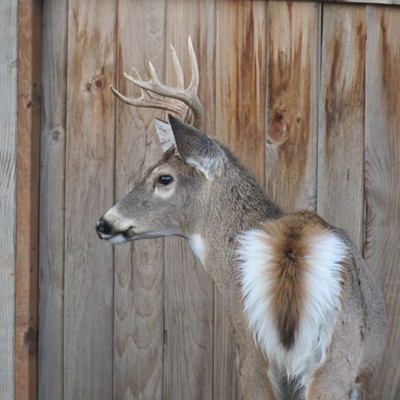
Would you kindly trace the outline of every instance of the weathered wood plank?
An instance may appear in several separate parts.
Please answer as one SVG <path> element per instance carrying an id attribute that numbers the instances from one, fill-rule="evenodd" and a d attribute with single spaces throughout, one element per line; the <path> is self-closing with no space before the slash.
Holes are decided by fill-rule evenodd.
<path id="1" fill-rule="evenodd" d="M 364 145 L 365 53 L 366 31 L 364 6 L 333 5 L 329 4 L 323 7 L 322 55 L 320 97 L 319 99 L 318 188 L 317 210 L 322 216 L 335 225 L 346 230 L 354 241 L 361 247 L 363 224 Z"/>
<path id="2" fill-rule="evenodd" d="M 236 152 L 243 163 L 252 170 L 260 182 L 264 183 L 265 177 L 265 170 L 264 166 L 265 158 L 265 133 L 266 69 L 266 3 L 253 1 L 243 2 L 228 2 L 218 1 L 217 26 L 216 85 L 216 132 L 218 138 Z M 223 307 L 222 296 L 216 292 L 215 311 L 215 352 L 214 359 L 219 361 L 220 367 L 214 371 L 215 384 L 214 393 L 214 399 L 233 399 L 242 397 L 240 389 L 235 359 L 234 346 L 228 334 L 228 324 Z"/>
<path id="3" fill-rule="evenodd" d="M 164 399 L 212 399 L 213 363 L 213 285 L 202 266 L 195 259 L 191 251 L 181 239 L 166 239 L 165 258 L 165 331 L 166 337 L 164 359 Z M 200 72 L 200 96 L 206 107 L 204 129 L 212 132 L 214 127 L 214 80 L 215 0 L 209 0 L 200 2 L 193 0 L 182 2 L 167 2 L 166 27 L 166 45 L 173 44 L 181 60 L 187 86 L 190 81 L 190 71 L 187 44 L 187 37 L 191 36 L 198 59 Z M 176 80 L 171 60 L 168 54 L 167 61 L 166 77 L 168 84 L 175 84 Z"/>
<path id="4" fill-rule="evenodd" d="M 87 1 L 69 0 L 67 108 L 65 214 L 65 283 L 64 378 L 64 399 L 112 399 L 113 393 L 113 270 L 112 247 L 97 239 L 94 227 L 95 222 L 113 202 L 115 102 L 108 86 L 114 79 L 115 63 L 116 1 Z"/>
<path id="5" fill-rule="evenodd" d="M 13 351 L 15 331 L 15 265 L 16 253 L 15 249 L 16 225 L 16 190 L 17 168 L 17 76 L 18 54 L 17 42 L 18 32 L 18 1 L 0 2 L 0 24 L 2 28 L 0 32 L 0 89 L 3 94 L 0 101 L 0 221 L 5 228 L 0 235 L 0 366 L 0 399 L 14 399 L 15 356 Z"/>
<path id="6" fill-rule="evenodd" d="M 116 246 L 115 251 L 114 360 L 114 399 L 162 399 L 163 375 L 164 300 L 163 295 L 164 240 L 143 240 L 130 245 Z M 146 73 L 147 61 L 151 61 L 163 79 L 164 60 L 165 8 L 164 2 L 156 1 L 141 2 L 119 1 L 118 3 L 118 87 L 125 93 L 137 96 L 139 91 L 123 77 L 123 71 L 130 73 L 130 67 L 135 66 L 143 78 L 147 80 Z M 161 154 L 161 148 L 152 121 L 157 113 L 153 110 L 145 109 L 138 109 L 117 103 L 115 192 L 117 201 L 141 178 L 148 167 L 158 160 Z"/>
<path id="7" fill-rule="evenodd" d="M 216 86 L 216 104 L 217 108 L 216 131 L 219 138 L 232 150 L 239 155 L 241 160 L 256 176 L 263 183 L 265 178 L 264 158 L 265 94 L 266 81 L 265 70 L 266 5 L 256 1 L 238 2 L 230 2 L 220 1 L 218 5 L 217 24 L 218 28 L 217 47 Z"/>
<path id="8" fill-rule="evenodd" d="M 15 325 L 15 397 L 20 400 L 37 398 L 37 331 L 38 271 L 39 187 L 40 139 L 41 37 L 41 8 L 39 2 L 32 0 L 19 4 L 18 17 L 18 142 L 17 218 L 16 235 L 16 260 L 15 271 L 16 275 L 15 294 L 16 298 Z"/>
<path id="9" fill-rule="evenodd" d="M 267 191 L 272 198 L 289 211 L 303 207 L 316 209 L 317 129 L 317 90 L 319 59 L 320 10 L 317 3 L 292 3 L 273 1 L 268 3 L 268 59 L 267 63 L 268 75 L 268 90 L 266 146 L 266 161 Z"/>
<path id="10" fill-rule="evenodd" d="M 400 115 L 399 111 L 400 97 L 400 36 L 399 32 L 400 20 L 400 8 L 388 7 L 367 7 L 367 34 L 366 85 L 366 136 L 365 140 L 366 158 L 365 192 L 366 197 L 365 246 L 364 254 L 369 265 L 384 293 L 389 323 L 386 347 L 382 365 L 378 370 L 371 384 L 371 393 L 367 395 L 367 399 L 381 399 L 394 400 L 400 398 L 400 372 L 398 366 L 400 354 L 400 343 L 398 339 L 400 330 L 399 312 L 400 308 L 400 299 L 398 295 L 400 288 L 400 271 L 399 267 L 400 251 L 400 138 Z"/>
<path id="11" fill-rule="evenodd" d="M 39 354 L 38 399 L 62 400 L 64 385 L 64 227 L 65 146 L 67 78 L 67 24 L 68 18 L 67 1 L 59 1 L 45 0 L 43 4 L 43 27 L 42 38 L 43 42 L 42 57 L 42 119 L 41 152 L 40 242 L 39 253 L 39 289 L 40 293 L 39 304 Z"/>

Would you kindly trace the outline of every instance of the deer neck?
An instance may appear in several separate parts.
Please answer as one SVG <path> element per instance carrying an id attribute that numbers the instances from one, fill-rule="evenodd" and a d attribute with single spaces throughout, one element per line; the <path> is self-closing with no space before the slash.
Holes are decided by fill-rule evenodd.
<path id="1" fill-rule="evenodd" d="M 239 171 L 231 176 L 221 178 L 217 184 L 211 185 L 204 213 L 201 214 L 191 234 L 187 238 L 190 246 L 209 274 L 221 292 L 225 292 L 228 286 L 236 267 L 235 257 L 236 237 L 241 232 L 258 226 L 260 222 L 282 216 L 284 212 L 273 202 L 268 198 L 262 186 L 246 171 Z M 234 185 L 229 183 L 234 181 Z"/>

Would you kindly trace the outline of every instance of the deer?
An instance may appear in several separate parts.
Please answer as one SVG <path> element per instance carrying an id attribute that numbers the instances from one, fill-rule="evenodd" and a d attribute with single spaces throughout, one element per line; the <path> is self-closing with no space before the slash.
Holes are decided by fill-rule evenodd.
<path id="1" fill-rule="evenodd" d="M 361 390 L 368 389 L 368 383 L 381 358 L 385 341 L 386 317 L 382 293 L 355 244 L 344 231 L 328 223 L 312 210 L 286 212 L 268 197 L 263 187 L 228 148 L 202 131 L 203 108 L 198 95 L 199 69 L 192 42 L 189 37 L 188 48 L 192 76 L 190 84 L 185 88 L 182 67 L 171 44 L 172 59 L 177 78 L 176 87 L 167 86 L 160 81 L 153 65 L 149 62 L 150 80 L 145 82 L 134 68 L 132 76 L 125 74 L 126 78 L 141 90 L 140 97 L 126 97 L 111 85 L 111 90 L 122 102 L 135 107 L 148 107 L 168 111 L 168 121 L 155 119 L 155 126 L 163 151 L 161 160 L 150 168 L 132 190 L 104 214 L 96 223 L 96 231 L 99 238 L 114 244 L 155 237 L 176 236 L 184 237 L 222 294 L 232 337 L 236 345 L 237 365 L 243 396 L 245 400 L 278 399 L 332 400 L 357 399 Z"/>

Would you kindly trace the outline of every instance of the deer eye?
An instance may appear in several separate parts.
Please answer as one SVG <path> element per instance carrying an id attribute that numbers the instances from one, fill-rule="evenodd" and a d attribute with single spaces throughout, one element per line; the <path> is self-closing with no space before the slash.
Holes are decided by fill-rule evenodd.
<path id="1" fill-rule="evenodd" d="M 166 186 L 173 182 L 174 178 L 170 175 L 160 175 L 157 181 L 158 186 L 159 185 Z"/>

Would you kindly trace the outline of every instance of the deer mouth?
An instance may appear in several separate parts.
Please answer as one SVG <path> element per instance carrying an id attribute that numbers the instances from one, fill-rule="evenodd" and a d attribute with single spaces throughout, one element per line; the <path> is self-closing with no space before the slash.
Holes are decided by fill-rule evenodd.
<path id="1" fill-rule="evenodd" d="M 116 232 L 111 235 L 104 235 L 98 234 L 98 236 L 102 239 L 107 241 L 113 244 L 121 244 L 135 239 L 135 234 L 132 229 L 128 229 L 128 230 L 121 232 Z"/>
<path id="2" fill-rule="evenodd" d="M 132 226 L 127 229 L 123 231 L 118 231 L 114 230 L 112 225 L 102 218 L 97 222 L 96 227 L 96 232 L 99 238 L 103 240 L 109 241 L 110 243 L 117 244 L 126 242 L 131 240 L 135 237 L 135 233 Z"/>

